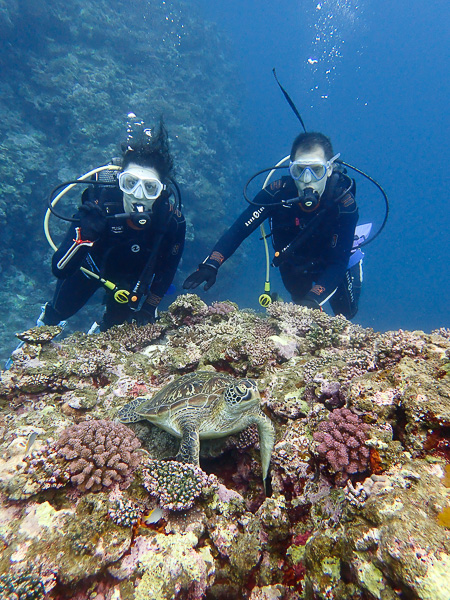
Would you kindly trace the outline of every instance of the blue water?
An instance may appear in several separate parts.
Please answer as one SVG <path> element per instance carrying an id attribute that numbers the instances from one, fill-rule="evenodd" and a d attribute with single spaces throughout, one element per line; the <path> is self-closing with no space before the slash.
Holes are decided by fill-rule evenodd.
<path id="1" fill-rule="evenodd" d="M 420 1 L 330 0 L 289 0 L 282 2 L 228 0 L 224 2 L 196 0 L 192 4 L 229 37 L 236 68 L 236 85 L 241 87 L 244 97 L 240 116 L 247 131 L 245 153 L 250 176 L 252 172 L 273 164 L 288 153 L 292 139 L 300 130 L 300 126 L 273 79 L 272 68 L 276 66 L 278 76 L 294 100 L 309 130 L 319 130 L 329 135 L 342 159 L 369 173 L 384 187 L 390 198 L 391 211 L 388 223 L 381 236 L 367 247 L 364 288 L 356 321 L 379 330 L 402 328 L 427 330 L 450 325 L 448 302 L 450 297 L 448 249 L 450 220 L 448 207 L 449 157 L 448 65 L 449 47 L 448 25 L 450 14 L 449 3 L 442 0 L 425 3 Z M 248 271 L 236 273 L 236 288 L 230 294 L 241 303 L 253 304 L 256 286 L 262 287 L 264 273 L 262 245 L 256 232 L 245 248 L 252 260 L 248 261 Z M 383 199 L 374 188 L 358 179 L 358 200 L 362 221 L 372 220 L 378 226 L 383 216 Z M 250 278 L 252 294 L 245 294 Z"/>

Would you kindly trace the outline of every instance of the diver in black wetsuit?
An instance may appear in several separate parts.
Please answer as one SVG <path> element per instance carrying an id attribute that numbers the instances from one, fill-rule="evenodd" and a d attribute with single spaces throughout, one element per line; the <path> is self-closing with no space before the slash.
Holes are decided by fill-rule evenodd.
<path id="1" fill-rule="evenodd" d="M 122 167 L 115 187 L 91 186 L 84 191 L 80 208 L 75 216 L 79 221 L 74 222 L 52 260 L 52 272 L 58 279 L 53 301 L 46 304 L 38 323 L 53 325 L 65 320 L 79 311 L 103 283 L 83 272 L 80 267 L 114 283 L 120 294 L 106 291 L 106 309 L 99 329 L 103 331 L 114 325 L 133 321 L 144 324 L 155 321 L 157 307 L 172 282 L 183 251 L 185 238 L 185 219 L 171 198 L 168 184 L 173 168 L 173 161 L 169 152 L 167 132 L 162 121 L 157 131 L 144 130 L 142 137 L 132 145 L 128 143 L 123 156 Z M 131 300 L 138 281 L 142 290 L 141 301 L 134 307 Z"/>
<path id="2" fill-rule="evenodd" d="M 273 264 L 279 267 L 283 282 L 295 303 L 312 308 L 320 308 L 328 299 L 335 314 L 342 314 L 348 318 L 354 317 L 357 311 L 362 279 L 361 262 L 349 268 L 349 258 L 351 253 L 358 216 L 358 212 L 354 196 L 355 188 L 354 183 L 349 177 L 334 169 L 334 162 L 339 156 L 334 154 L 330 139 L 321 133 L 307 132 L 299 135 L 293 142 L 290 158 L 290 175 L 275 181 L 256 196 L 252 205 L 245 210 L 219 240 L 211 253 L 185 281 L 183 288 L 192 289 L 205 282 L 204 290 L 208 290 L 215 282 L 218 269 L 224 261 L 230 257 L 248 235 L 269 218 L 271 223 L 275 255 Z"/>

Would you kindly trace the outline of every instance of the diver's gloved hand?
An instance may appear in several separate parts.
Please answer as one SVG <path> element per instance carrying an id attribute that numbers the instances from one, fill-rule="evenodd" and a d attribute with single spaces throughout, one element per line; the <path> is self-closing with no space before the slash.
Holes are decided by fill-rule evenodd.
<path id="1" fill-rule="evenodd" d="M 203 290 L 207 291 L 216 281 L 217 272 L 217 268 L 207 264 L 201 263 L 199 266 L 198 270 L 193 273 L 187 277 L 183 284 L 183 289 L 192 289 L 197 288 L 201 283 L 206 282 Z"/>
<path id="2" fill-rule="evenodd" d="M 156 322 L 156 311 L 157 307 L 149 304 L 145 302 L 141 309 L 133 315 L 133 321 L 139 325 L 143 325 L 152 324 Z"/>
<path id="3" fill-rule="evenodd" d="M 107 220 L 101 208 L 97 205 L 91 202 L 87 202 L 80 207 L 78 211 L 80 218 L 81 239 L 88 240 L 92 242 L 97 241 L 105 230 L 107 225 Z"/>
<path id="4" fill-rule="evenodd" d="M 315 299 L 306 297 L 298 303 L 301 306 L 306 307 L 311 309 L 315 309 L 322 310 L 320 305 Z"/>

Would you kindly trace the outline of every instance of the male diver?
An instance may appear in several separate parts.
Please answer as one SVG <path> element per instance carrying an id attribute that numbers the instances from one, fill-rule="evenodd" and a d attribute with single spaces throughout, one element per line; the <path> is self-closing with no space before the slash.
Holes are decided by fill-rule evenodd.
<path id="1" fill-rule="evenodd" d="M 267 219 L 270 219 L 275 256 L 272 264 L 279 267 L 282 280 L 294 303 L 319 310 L 325 302 L 329 300 L 334 313 L 350 318 L 356 316 L 361 288 L 362 272 L 361 261 L 349 268 L 349 262 L 358 218 L 354 181 L 336 168 L 336 161 L 339 156 L 334 154 L 330 139 L 321 133 L 305 132 L 297 136 L 293 142 L 290 156 L 289 175 L 275 181 L 260 191 L 248 207 L 218 241 L 209 255 L 185 281 L 183 285 L 184 289 L 193 289 L 205 282 L 204 291 L 208 290 L 215 282 L 219 267 L 230 257 L 244 240 Z"/>
<path id="2" fill-rule="evenodd" d="M 162 120 L 155 132 L 145 128 L 134 141 L 129 138 L 124 148 L 122 168 L 114 179 L 115 185 L 91 185 L 83 192 L 81 205 L 64 240 L 53 256 L 52 271 L 58 280 L 52 302 L 46 304 L 38 323 L 52 325 L 64 321 L 79 311 L 102 284 L 114 282 L 106 292 L 105 311 L 100 326 L 101 332 L 122 322 L 150 323 L 155 321 L 157 307 L 172 282 L 183 251 L 185 238 L 185 219 L 171 198 L 173 160 L 170 154 L 167 133 Z"/>

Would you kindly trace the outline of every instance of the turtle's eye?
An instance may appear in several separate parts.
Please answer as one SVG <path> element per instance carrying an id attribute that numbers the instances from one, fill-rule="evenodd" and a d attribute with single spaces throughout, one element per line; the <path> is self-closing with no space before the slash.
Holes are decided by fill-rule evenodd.
<path id="1" fill-rule="evenodd" d="M 244 401 L 252 399 L 253 395 L 254 387 L 250 381 L 242 381 L 237 384 L 233 384 L 229 386 L 225 393 L 225 398 L 226 402 L 232 405 L 236 405 Z"/>
<path id="2" fill-rule="evenodd" d="M 235 389 L 236 393 L 236 395 L 242 399 L 246 396 L 248 396 L 250 392 L 249 388 L 247 386 L 240 384 L 242 385 L 236 385 Z"/>

